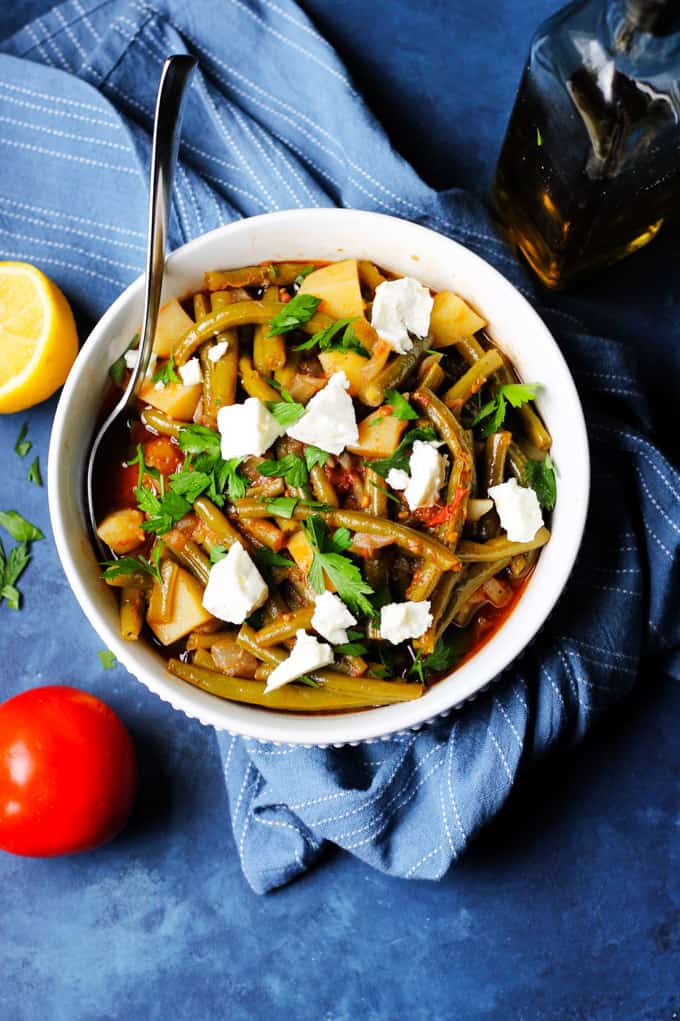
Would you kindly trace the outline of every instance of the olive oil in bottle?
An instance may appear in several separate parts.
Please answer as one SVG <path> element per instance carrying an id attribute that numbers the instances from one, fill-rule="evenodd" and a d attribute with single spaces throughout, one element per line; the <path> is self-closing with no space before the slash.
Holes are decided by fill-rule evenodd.
<path id="1" fill-rule="evenodd" d="M 543 23 L 534 37 L 496 170 L 493 199 L 496 209 L 508 232 L 543 283 L 550 288 L 562 288 L 628 255 L 653 239 L 665 221 L 680 212 L 680 0 L 577 0 Z"/>

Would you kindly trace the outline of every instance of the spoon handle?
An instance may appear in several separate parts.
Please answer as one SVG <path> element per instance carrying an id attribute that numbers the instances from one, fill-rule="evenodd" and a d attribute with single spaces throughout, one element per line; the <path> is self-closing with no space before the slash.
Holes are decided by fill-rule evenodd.
<path id="1" fill-rule="evenodd" d="M 132 372 L 125 397 L 127 399 L 141 388 L 150 362 L 160 303 L 166 252 L 167 224 L 171 201 L 173 174 L 178 152 L 183 106 L 187 85 L 197 61 L 189 55 L 173 55 L 168 58 L 163 67 L 157 97 L 153 135 L 149 208 L 143 324 L 137 362 Z"/>

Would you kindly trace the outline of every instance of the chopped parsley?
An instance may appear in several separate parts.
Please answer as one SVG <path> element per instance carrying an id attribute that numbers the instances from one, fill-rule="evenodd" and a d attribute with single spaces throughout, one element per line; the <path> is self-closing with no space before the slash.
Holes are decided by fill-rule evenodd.
<path id="1" fill-rule="evenodd" d="M 554 508 L 556 500 L 556 470 L 550 455 L 546 455 L 545 460 L 527 460 L 526 473 L 527 480 L 536 493 L 539 502 L 542 507 L 549 511 Z"/>
<path id="2" fill-rule="evenodd" d="M 0 511 L 0 525 L 4 527 L 12 536 L 18 542 L 26 542 L 44 539 L 45 537 L 42 531 L 36 526 L 29 522 L 14 510 L 8 511 Z"/>
<path id="3" fill-rule="evenodd" d="M 305 410 L 304 405 L 295 401 L 291 394 L 282 387 L 277 386 L 281 393 L 282 401 L 278 402 L 275 401 L 267 402 L 267 407 L 282 427 L 287 428 L 296 423 L 302 416 Z"/>
<path id="4" fill-rule="evenodd" d="M 287 519 L 291 519 L 293 515 L 296 506 L 299 501 L 294 497 L 279 497 L 274 499 L 266 501 L 265 505 L 269 513 L 275 516 Z"/>
<path id="5" fill-rule="evenodd" d="M 392 409 L 394 417 L 400 420 L 413 420 L 418 418 L 418 414 L 411 406 L 404 396 L 395 390 L 386 390 L 386 402 Z"/>
<path id="6" fill-rule="evenodd" d="M 209 498 L 219 507 L 223 506 L 225 488 L 230 500 L 234 501 L 245 496 L 249 483 L 239 470 L 241 458 L 234 458 L 224 461 L 221 456 L 221 439 L 219 433 L 200 425 L 181 427 L 178 440 L 180 449 L 194 457 L 186 460 L 180 473 L 175 473 L 170 480 L 171 489 L 184 497 L 191 503 L 207 490 Z M 196 482 L 183 477 L 197 475 Z"/>
<path id="7" fill-rule="evenodd" d="M 290 453 L 278 460 L 265 460 L 257 466 L 258 473 L 267 477 L 276 477 L 283 478 L 287 485 L 295 487 L 303 487 L 307 486 L 309 478 L 306 462 L 298 455 Z"/>
<path id="8" fill-rule="evenodd" d="M 107 670 L 114 668 L 117 662 L 116 656 L 108 649 L 98 650 L 97 654 L 103 668 Z"/>
<path id="9" fill-rule="evenodd" d="M 267 336 L 271 337 L 281 335 L 296 330 L 308 322 L 313 316 L 321 302 L 320 298 L 307 294 L 297 294 L 272 319 Z"/>
<path id="10" fill-rule="evenodd" d="M 269 568 L 280 567 L 287 568 L 291 567 L 291 560 L 265 547 L 254 550 L 253 559 L 259 568 Z"/>
<path id="11" fill-rule="evenodd" d="M 29 543 L 22 541 L 12 548 L 6 557 L 1 540 L 0 542 L 0 601 L 5 600 L 9 608 L 13 610 L 19 610 L 21 595 L 16 585 L 18 580 L 30 560 Z"/>
<path id="12" fill-rule="evenodd" d="M 307 468 L 310 472 L 315 465 L 323 466 L 326 462 L 329 456 L 327 452 L 316 446 L 312 445 L 307 445 L 304 450 L 304 455 Z"/>
<path id="13" fill-rule="evenodd" d="M 211 547 L 209 555 L 211 564 L 217 563 L 226 557 L 228 552 L 224 546 L 218 544 Z"/>
<path id="14" fill-rule="evenodd" d="M 423 684 L 429 676 L 445 672 L 459 660 L 463 657 L 467 650 L 469 643 L 468 635 L 463 631 L 462 632 L 442 636 L 437 640 L 433 652 L 424 656 L 420 651 L 416 656 L 407 673 L 416 675 Z"/>
<path id="15" fill-rule="evenodd" d="M 160 557 L 162 550 L 162 543 L 156 543 L 152 549 L 150 560 L 140 555 L 129 555 L 114 560 L 102 562 L 101 566 L 105 568 L 101 575 L 105 580 L 136 573 L 140 571 L 148 574 L 160 583 L 161 579 L 159 564 Z"/>
<path id="16" fill-rule="evenodd" d="M 181 380 L 176 371 L 174 361 L 174 357 L 171 353 L 166 363 L 152 377 L 154 383 L 161 383 L 165 385 L 172 383 L 180 384 Z"/>
<path id="17" fill-rule="evenodd" d="M 352 612 L 373 616 L 373 607 L 367 596 L 373 594 L 373 589 L 364 580 L 358 567 L 344 553 L 351 544 L 351 534 L 347 528 L 338 528 L 329 537 L 327 526 L 320 516 L 313 514 L 303 526 L 314 551 L 313 561 L 308 574 L 309 581 L 313 589 L 320 594 L 326 590 L 324 572 L 335 587 L 338 595 L 347 605 Z"/>
<path id="18" fill-rule="evenodd" d="M 353 351 L 366 358 L 370 358 L 370 354 L 357 337 L 352 326 L 356 318 L 343 318 L 334 322 L 295 347 L 297 351 L 310 349 L 318 345 L 320 351 L 334 350 L 344 352 Z"/>
<path id="19" fill-rule="evenodd" d="M 538 147 L 541 147 L 543 143 L 543 140 L 541 132 L 539 127 L 536 127 L 536 143 Z"/>
<path id="20" fill-rule="evenodd" d="M 514 383 L 501 385 L 492 400 L 481 407 L 472 422 L 473 426 L 486 420 L 481 431 L 482 436 L 486 437 L 500 429 L 504 422 L 508 403 L 514 408 L 519 408 L 535 398 L 540 384 L 536 383 Z"/>
<path id="21" fill-rule="evenodd" d="M 36 457 L 33 461 L 31 465 L 27 476 L 27 480 L 41 487 L 43 485 L 39 462 L 39 457 Z"/>
<path id="22" fill-rule="evenodd" d="M 410 449 L 416 440 L 433 441 L 437 439 L 435 431 L 431 426 L 425 427 L 416 427 L 408 430 L 392 455 L 386 458 L 374 460 L 368 462 L 371 468 L 385 479 L 391 469 L 409 470 Z"/>
<path id="23" fill-rule="evenodd" d="M 142 530 L 162 535 L 171 530 L 191 510 L 191 504 L 177 492 L 170 490 L 161 495 L 157 495 L 149 489 L 143 486 L 137 486 L 134 491 L 139 508 L 146 514 L 147 520 L 142 523 Z"/>
<path id="24" fill-rule="evenodd" d="M 20 458 L 24 458 L 30 450 L 32 446 L 31 441 L 25 439 L 28 431 L 28 423 L 25 422 L 22 426 L 14 448 L 15 452 Z"/>

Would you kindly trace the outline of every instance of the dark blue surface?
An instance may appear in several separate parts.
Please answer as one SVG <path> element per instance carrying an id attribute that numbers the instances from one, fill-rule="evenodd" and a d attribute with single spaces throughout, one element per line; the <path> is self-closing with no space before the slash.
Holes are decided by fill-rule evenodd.
<path id="1" fill-rule="evenodd" d="M 26 574 L 27 607 L 42 603 L 50 611 L 38 642 L 30 631 L 38 617 L 0 611 L 0 654 L 5 665 L 3 688 L 9 694 L 37 681 L 67 680 L 105 695 L 137 736 L 144 776 L 140 804 L 132 827 L 111 847 L 72 861 L 32 862 L 0 858 L 0 1017 L 53 1019 L 190 1017 L 419 1018 L 671 1019 L 679 1010 L 678 745 L 675 731 L 680 692 L 649 669 L 637 696 L 598 729 L 583 748 L 548 766 L 524 784 L 503 816 L 440 886 L 384 879 L 340 855 L 303 881 L 267 899 L 255 898 L 244 885 L 232 841 L 214 743 L 208 731 L 172 712 L 119 670 L 104 672 L 96 659 L 97 642 L 58 576 L 41 576 L 37 563 Z M 486 186 L 532 25 L 557 5 L 532 3 L 437 4 L 393 3 L 376 19 L 374 4 L 324 5 L 317 0 L 305 5 L 338 46 L 398 145 L 428 179 L 440 185 Z M 589 326 L 633 342 L 643 328 L 661 330 L 677 316 L 670 257 L 678 246 L 670 237 L 573 298 L 574 308 L 587 308 Z M 45 495 L 23 481 L 27 467 L 10 452 L 23 416 L 0 421 L 0 458 L 4 505 L 15 505 L 46 526 Z M 45 464 L 51 405 L 31 415 L 31 436 Z M 671 351 L 667 365 L 656 368 L 659 395 L 673 386 Z M 8 13 L 25 18 L 37 6 L 18 3 Z M 595 323 L 588 299 L 599 292 L 602 298 Z M 635 282 L 644 277 L 645 302 L 636 297 Z M 656 268 L 654 308 L 649 299 L 651 272 Z"/>

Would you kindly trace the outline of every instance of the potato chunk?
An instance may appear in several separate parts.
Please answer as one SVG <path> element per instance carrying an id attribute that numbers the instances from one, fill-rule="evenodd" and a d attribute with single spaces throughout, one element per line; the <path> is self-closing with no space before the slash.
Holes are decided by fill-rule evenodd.
<path id="1" fill-rule="evenodd" d="M 392 412 L 392 407 L 384 406 L 377 409 L 358 423 L 358 444 L 348 447 L 351 452 L 367 458 L 382 458 L 390 456 L 396 449 L 408 424 L 407 420 L 400 420 Z"/>
<path id="2" fill-rule="evenodd" d="M 170 645 L 182 638 L 192 631 L 213 619 L 212 615 L 202 606 L 203 588 L 199 581 L 185 569 L 179 567 L 175 590 L 173 611 L 170 619 L 164 622 L 160 620 L 161 600 L 161 588 L 158 582 L 154 582 L 147 614 L 147 623 L 158 639 L 164 645 Z"/>
<path id="3" fill-rule="evenodd" d="M 461 297 L 450 291 L 441 291 L 435 295 L 430 322 L 430 332 L 433 339 L 433 347 L 440 348 L 448 346 L 475 333 L 486 326 L 486 321 L 475 312 Z"/>
<path id="4" fill-rule="evenodd" d="M 359 280 L 357 260 L 350 259 L 334 263 L 312 272 L 304 279 L 299 292 L 313 295 L 323 300 L 318 310 L 336 319 L 361 317 L 364 309 Z"/>
<path id="5" fill-rule="evenodd" d="M 157 389 L 152 381 L 146 381 L 142 387 L 140 393 L 140 400 L 162 411 L 171 418 L 185 422 L 191 421 L 202 393 L 202 385 L 198 384 L 187 386 L 175 383 L 169 383 L 161 389 Z"/>
<path id="6" fill-rule="evenodd" d="M 128 554 L 143 544 L 146 539 L 146 535 L 141 526 L 144 520 L 144 514 L 138 509 L 127 508 L 110 513 L 99 525 L 97 529 L 97 536 L 117 554 Z"/>
<path id="7" fill-rule="evenodd" d="M 166 358 L 173 352 L 179 340 L 194 326 L 194 322 L 184 310 L 177 299 L 173 299 L 160 309 L 153 346 L 153 350 L 159 357 Z"/>

